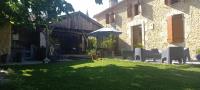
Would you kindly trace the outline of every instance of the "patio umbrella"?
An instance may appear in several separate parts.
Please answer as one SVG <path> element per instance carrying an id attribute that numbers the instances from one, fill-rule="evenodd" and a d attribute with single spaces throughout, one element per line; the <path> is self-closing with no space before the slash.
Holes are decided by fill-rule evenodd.
<path id="1" fill-rule="evenodd" d="M 104 38 L 108 37 L 109 35 L 116 36 L 117 36 L 122 33 L 123 32 L 121 32 L 116 29 L 112 27 L 106 27 L 99 29 L 88 34 L 88 36 L 93 36 L 97 38 L 97 48 L 100 48 L 101 44 L 99 43 L 101 42 L 105 39 Z"/>
<path id="2" fill-rule="evenodd" d="M 106 28 L 102 28 L 97 30 L 90 33 L 89 32 L 89 36 L 93 36 L 97 37 L 101 36 L 99 37 L 110 35 L 110 34 L 114 35 L 118 35 L 122 33 L 122 32 L 119 31 L 111 27 L 112 28 L 104 27 Z"/>

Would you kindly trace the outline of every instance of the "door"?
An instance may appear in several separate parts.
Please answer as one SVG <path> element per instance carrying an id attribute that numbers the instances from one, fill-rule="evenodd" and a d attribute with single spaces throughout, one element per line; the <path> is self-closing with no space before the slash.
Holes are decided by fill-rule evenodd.
<path id="1" fill-rule="evenodd" d="M 133 26 L 132 29 L 132 38 L 133 42 L 132 40 L 133 48 L 140 47 L 141 47 L 142 43 L 142 30 L 141 25 L 137 25 L 139 26 Z"/>

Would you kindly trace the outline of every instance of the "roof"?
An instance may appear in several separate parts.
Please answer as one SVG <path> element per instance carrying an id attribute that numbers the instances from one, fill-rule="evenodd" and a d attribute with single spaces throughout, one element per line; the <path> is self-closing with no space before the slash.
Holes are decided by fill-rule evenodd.
<path id="1" fill-rule="evenodd" d="M 51 27 L 58 28 L 73 29 L 88 30 L 95 30 L 103 27 L 103 26 L 91 18 L 85 14 L 79 11 L 77 12 L 71 13 L 67 15 L 64 15 L 60 16 L 61 20 L 61 22 L 58 22 L 51 24 Z"/>
<path id="2" fill-rule="evenodd" d="M 94 24 L 99 25 L 97 26 L 103 27 L 103 25 L 102 25 L 88 16 L 80 11 L 76 12 L 75 12 L 70 15 L 75 15 L 79 14 L 80 15 L 84 18 L 88 20 Z"/>
<path id="3" fill-rule="evenodd" d="M 118 7 L 124 4 L 127 4 L 125 3 L 129 0 L 122 0 L 122 1 L 115 5 L 106 9 L 103 11 L 95 15 L 94 14 L 94 18 L 96 18 L 100 16 L 110 12 L 111 11 L 112 11 Z"/>

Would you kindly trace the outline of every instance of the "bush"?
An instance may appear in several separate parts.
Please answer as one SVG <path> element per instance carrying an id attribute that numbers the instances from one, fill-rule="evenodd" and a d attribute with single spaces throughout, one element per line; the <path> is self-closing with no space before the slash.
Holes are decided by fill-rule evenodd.
<path id="1" fill-rule="evenodd" d="M 200 48 L 196 50 L 196 54 L 200 54 Z"/>
<path id="2" fill-rule="evenodd" d="M 143 48 L 143 47 L 142 43 L 138 43 L 140 44 L 134 45 L 135 48 Z"/>
<path id="3" fill-rule="evenodd" d="M 92 49 L 88 51 L 88 55 L 96 55 L 96 49 Z"/>
<path id="4" fill-rule="evenodd" d="M 97 45 L 97 41 L 96 38 L 92 37 L 89 37 L 88 39 L 88 43 L 87 54 L 90 55 L 97 53 L 96 52 Z"/>
<path id="5" fill-rule="evenodd" d="M 102 42 L 101 43 L 101 48 L 113 49 L 114 47 L 114 45 L 116 41 L 114 36 L 112 35 L 107 36 L 109 37 L 104 38 Z"/>
<path id="6" fill-rule="evenodd" d="M 96 49 L 97 47 L 97 42 L 96 38 L 92 37 L 89 37 L 88 40 L 88 49 Z"/>

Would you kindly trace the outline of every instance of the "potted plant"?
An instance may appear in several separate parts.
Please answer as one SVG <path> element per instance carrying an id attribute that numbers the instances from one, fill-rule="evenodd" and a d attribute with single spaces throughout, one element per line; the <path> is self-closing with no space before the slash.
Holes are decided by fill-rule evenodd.
<path id="1" fill-rule="evenodd" d="M 96 51 L 97 47 L 97 40 L 93 37 L 88 37 L 88 43 L 87 54 L 91 56 L 92 60 L 96 60 L 97 58 L 97 54 L 96 53 L 97 49 Z"/>
<path id="2" fill-rule="evenodd" d="M 200 61 L 200 48 L 196 50 L 196 59 Z"/>
<path id="3" fill-rule="evenodd" d="M 96 50 L 94 49 L 92 49 L 88 51 L 88 55 L 90 55 L 92 59 L 92 60 L 96 60 L 97 59 Z"/>

